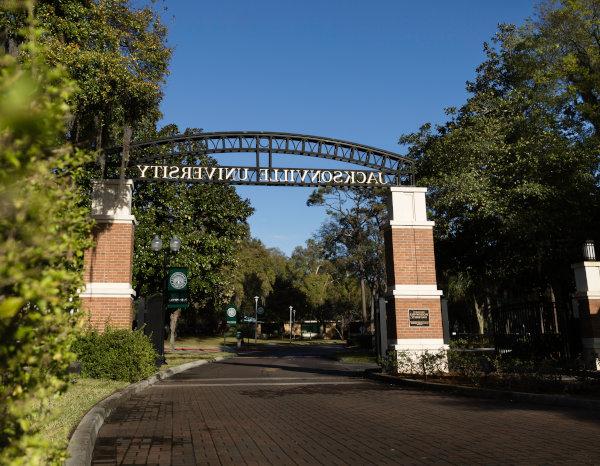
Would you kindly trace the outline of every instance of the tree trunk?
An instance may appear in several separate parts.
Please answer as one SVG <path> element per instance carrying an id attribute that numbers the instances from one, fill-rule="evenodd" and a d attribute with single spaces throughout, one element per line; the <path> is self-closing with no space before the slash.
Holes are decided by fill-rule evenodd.
<path id="1" fill-rule="evenodd" d="M 174 352 L 175 348 L 174 346 L 176 335 L 176 330 L 178 318 L 180 317 L 181 311 L 180 309 L 177 309 L 171 314 L 170 319 L 170 342 L 171 348 Z"/>
<path id="2" fill-rule="evenodd" d="M 362 314 L 363 326 L 366 328 L 368 321 L 366 302 L 365 283 L 365 279 L 361 278 L 361 287 L 362 309 Z"/>
<path id="3" fill-rule="evenodd" d="M 476 317 L 478 322 L 478 326 L 479 334 L 482 335 L 485 333 L 485 319 L 483 307 L 478 304 L 477 300 L 474 295 L 473 297 L 473 301 L 475 312 Z"/>
<path id="4" fill-rule="evenodd" d="M 370 306 L 371 307 L 370 318 L 370 324 L 369 329 L 371 334 L 375 334 L 375 296 L 376 295 L 372 294 L 370 295 L 371 299 Z"/>
<path id="5" fill-rule="evenodd" d="M 124 126 L 122 156 L 120 171 L 120 179 L 123 180 L 125 179 L 125 174 L 129 160 L 130 145 L 132 137 L 132 126 L 127 122 Z"/>

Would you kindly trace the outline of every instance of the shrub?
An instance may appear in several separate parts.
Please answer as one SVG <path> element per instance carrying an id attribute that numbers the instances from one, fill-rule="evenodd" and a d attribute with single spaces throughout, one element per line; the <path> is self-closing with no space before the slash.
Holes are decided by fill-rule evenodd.
<path id="1" fill-rule="evenodd" d="M 398 353 L 394 350 L 388 350 L 385 356 L 380 357 L 378 362 L 384 372 L 390 374 L 394 374 L 394 375 L 398 373 Z"/>
<path id="2" fill-rule="evenodd" d="M 486 375 L 494 371 L 495 353 L 490 354 L 470 349 L 452 349 L 448 350 L 448 367 L 451 372 L 455 372 L 469 379 L 471 382 L 478 383 L 482 375 Z"/>
<path id="3" fill-rule="evenodd" d="M 82 375 L 93 378 L 102 378 L 135 382 L 152 375 L 156 370 L 156 361 L 157 355 L 148 336 L 144 334 L 142 329 L 133 331 L 124 329 L 115 329 L 107 328 L 103 334 L 96 331 L 90 331 L 78 337 L 72 348 L 81 364 Z"/>
<path id="4" fill-rule="evenodd" d="M 89 222 L 87 209 L 82 207 L 82 195 L 73 182 L 89 155 L 60 143 L 66 131 L 67 105 L 71 84 L 61 70 L 47 68 L 42 57 L 43 49 L 26 40 L 20 49 L 22 61 L 5 54 L 0 57 L 0 465 L 60 464 L 64 458 L 64 450 L 41 439 L 36 428 L 29 420 L 34 411 L 41 419 L 46 409 L 46 401 L 65 388 L 68 367 L 73 357 L 69 349 L 77 322 L 77 288 L 83 282 L 81 268 L 83 252 L 88 246 Z M 39 32 L 31 27 L 27 30 L 29 37 L 35 37 Z M 32 23 L 33 8 L 29 2 L 28 22 Z"/>
<path id="5" fill-rule="evenodd" d="M 427 350 L 422 351 L 418 350 L 407 350 L 390 353 L 390 357 L 395 356 L 396 360 L 395 369 L 396 373 L 409 374 L 420 374 L 426 381 L 429 375 L 437 375 L 445 371 L 447 363 L 446 350 L 442 349 L 434 352 Z"/>

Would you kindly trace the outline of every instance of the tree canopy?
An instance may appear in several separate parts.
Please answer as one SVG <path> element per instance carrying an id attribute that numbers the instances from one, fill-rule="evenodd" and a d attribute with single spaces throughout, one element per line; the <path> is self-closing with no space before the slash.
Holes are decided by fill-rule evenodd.
<path id="1" fill-rule="evenodd" d="M 580 259 L 580 248 L 584 240 L 597 236 L 599 216 L 599 163 L 596 96 L 600 95 L 600 75 L 597 68 L 600 48 L 597 38 L 600 3 L 590 0 L 542 3 L 537 17 L 522 26 L 502 25 L 491 43 L 485 45 L 486 60 L 478 67 L 476 79 L 466 85 L 471 97 L 459 109 L 447 109 L 448 122 L 435 128 L 426 123 L 418 132 L 402 136 L 399 142 L 408 146 L 409 154 L 418 162 L 418 183 L 430 187 L 429 203 L 436 226 L 436 243 L 440 278 L 451 299 L 468 301 L 476 307 L 484 298 L 499 301 L 547 291 L 567 297 L 572 280 L 569 264 Z"/>

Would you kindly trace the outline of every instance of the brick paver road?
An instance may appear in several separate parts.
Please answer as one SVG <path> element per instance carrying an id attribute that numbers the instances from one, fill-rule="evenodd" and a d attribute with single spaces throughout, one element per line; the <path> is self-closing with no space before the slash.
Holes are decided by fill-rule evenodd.
<path id="1" fill-rule="evenodd" d="M 182 465 L 203 464 L 441 464 L 600 464 L 600 413 L 592 411 L 546 407 L 459 397 L 395 388 L 356 377 L 356 368 L 317 357 L 309 349 L 296 354 L 280 353 L 248 355 L 190 370 L 149 388 L 117 409 L 100 430 L 94 452 L 93 465 L 126 464 Z"/>

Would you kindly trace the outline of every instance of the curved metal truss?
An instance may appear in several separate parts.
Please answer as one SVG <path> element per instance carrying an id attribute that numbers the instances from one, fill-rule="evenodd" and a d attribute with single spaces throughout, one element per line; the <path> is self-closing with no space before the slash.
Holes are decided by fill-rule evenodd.
<path id="1" fill-rule="evenodd" d="M 244 181 L 227 181 L 233 184 L 270 184 L 265 182 L 259 183 L 259 171 L 277 168 L 273 163 L 274 154 L 283 154 L 322 158 L 344 162 L 368 168 L 364 173 L 374 172 L 381 175 L 388 185 L 414 184 L 414 161 L 393 152 L 337 139 L 299 134 L 275 132 L 231 131 L 229 132 L 212 132 L 181 135 L 131 144 L 127 166 L 129 171 L 141 164 L 161 164 L 165 167 L 177 165 L 181 167 L 188 166 L 192 167 L 202 163 L 204 156 L 212 154 L 245 153 L 253 154 L 256 162 L 249 167 L 245 167 L 256 173 L 256 178 Z M 120 164 L 122 146 L 105 150 L 107 161 L 104 177 L 115 176 L 115 170 Z M 303 180 L 279 184 L 316 186 L 333 184 L 317 181 L 307 183 Z"/>

